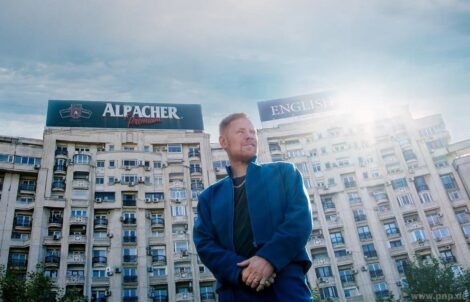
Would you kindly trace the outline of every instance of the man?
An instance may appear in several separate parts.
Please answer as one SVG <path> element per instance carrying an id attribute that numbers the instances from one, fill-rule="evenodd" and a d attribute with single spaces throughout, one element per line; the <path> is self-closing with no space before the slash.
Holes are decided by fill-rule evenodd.
<path id="1" fill-rule="evenodd" d="M 219 140 L 221 146 L 227 153 L 231 166 L 227 168 L 228 176 L 204 190 L 199 196 L 198 217 L 194 227 L 194 241 L 201 260 L 211 271 L 217 279 L 217 291 L 221 302 L 257 301 L 284 302 L 311 301 L 312 297 L 306 282 L 306 273 L 312 264 L 305 247 L 312 229 L 312 223 L 309 198 L 304 187 L 301 175 L 294 165 L 287 163 L 274 163 L 260 164 L 256 162 L 257 146 L 257 138 L 255 128 L 244 113 L 235 113 L 223 119 L 219 126 L 220 135 Z"/>

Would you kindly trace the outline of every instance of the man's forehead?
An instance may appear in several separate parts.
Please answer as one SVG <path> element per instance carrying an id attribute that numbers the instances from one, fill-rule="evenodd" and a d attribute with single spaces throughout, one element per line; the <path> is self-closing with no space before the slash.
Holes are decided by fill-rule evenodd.
<path id="1" fill-rule="evenodd" d="M 245 118 L 239 118 L 232 121 L 229 126 L 236 128 L 254 128 L 253 125 L 249 119 Z"/>

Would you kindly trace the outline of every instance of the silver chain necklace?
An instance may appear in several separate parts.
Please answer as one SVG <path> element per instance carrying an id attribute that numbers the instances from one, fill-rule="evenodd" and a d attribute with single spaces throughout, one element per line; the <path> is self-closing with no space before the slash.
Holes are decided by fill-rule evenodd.
<path id="1" fill-rule="evenodd" d="M 246 179 L 245 179 L 238 185 L 233 185 L 233 187 L 237 189 L 241 187 L 245 184 Z"/>

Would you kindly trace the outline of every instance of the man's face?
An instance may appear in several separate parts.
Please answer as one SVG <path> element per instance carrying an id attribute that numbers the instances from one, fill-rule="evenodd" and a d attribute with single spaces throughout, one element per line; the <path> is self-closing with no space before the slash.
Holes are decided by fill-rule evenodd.
<path id="1" fill-rule="evenodd" d="M 257 154 L 257 137 L 256 132 L 252 124 L 248 119 L 244 118 L 239 118 L 232 121 L 219 138 L 220 146 L 226 151 L 228 155 L 230 160 L 237 160 L 245 162 L 248 162 L 251 158 Z"/>

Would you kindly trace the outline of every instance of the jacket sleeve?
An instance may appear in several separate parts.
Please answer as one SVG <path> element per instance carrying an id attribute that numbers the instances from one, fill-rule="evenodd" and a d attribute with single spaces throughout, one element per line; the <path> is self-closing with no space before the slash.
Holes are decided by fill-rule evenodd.
<path id="1" fill-rule="evenodd" d="M 269 261 L 277 272 L 281 270 L 295 258 L 305 247 L 313 227 L 309 197 L 303 184 L 303 180 L 301 174 L 292 164 L 280 166 L 281 169 L 288 168 L 281 174 L 284 185 L 287 201 L 287 206 L 285 210 L 283 222 L 278 227 L 271 240 L 267 242 L 258 250 L 257 255 Z"/>
<path id="2" fill-rule="evenodd" d="M 211 216 L 210 209 L 204 196 L 202 193 L 199 197 L 198 208 L 198 217 L 196 220 L 193 230 L 193 239 L 199 256 L 201 260 L 209 269 L 213 273 L 217 280 L 223 284 L 226 283 L 234 285 L 238 285 L 241 268 L 237 266 L 237 263 L 244 261 L 245 259 L 234 252 L 224 248 L 218 243 L 215 233 L 215 229 L 211 221 Z"/>

